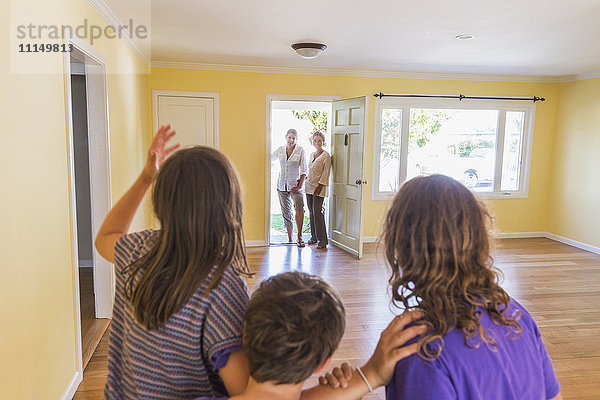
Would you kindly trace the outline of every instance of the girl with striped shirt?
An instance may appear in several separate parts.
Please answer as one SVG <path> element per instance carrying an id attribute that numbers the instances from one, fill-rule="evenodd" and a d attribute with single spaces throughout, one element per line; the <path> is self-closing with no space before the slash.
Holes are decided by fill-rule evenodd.
<path id="1" fill-rule="evenodd" d="M 145 167 L 135 182 L 108 214 L 96 238 L 96 247 L 102 256 L 115 264 L 115 298 L 108 358 L 108 377 L 104 394 L 106 399 L 191 399 L 201 396 L 223 396 L 241 393 L 246 387 L 248 376 L 247 359 L 240 350 L 243 319 L 248 300 L 248 290 L 241 276 L 249 273 L 243 244 L 241 191 L 236 172 L 228 159 L 216 150 L 199 146 L 178 151 L 166 160 L 167 155 L 177 149 L 178 145 L 168 147 L 167 143 L 175 134 L 168 125 L 160 128 L 153 141 Z M 154 211 L 160 223 L 161 229 L 128 233 L 132 219 L 146 192 L 153 183 L 152 198 Z"/>

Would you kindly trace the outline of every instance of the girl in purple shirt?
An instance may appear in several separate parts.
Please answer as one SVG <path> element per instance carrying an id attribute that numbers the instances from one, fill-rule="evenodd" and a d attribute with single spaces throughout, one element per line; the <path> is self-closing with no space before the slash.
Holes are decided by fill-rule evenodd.
<path id="1" fill-rule="evenodd" d="M 394 200 L 386 219 L 383 237 L 386 257 L 392 271 L 390 281 L 394 303 L 405 310 L 418 309 L 422 311 L 429 330 L 418 340 L 418 353 L 397 363 L 392 381 L 386 386 L 386 399 L 476 399 L 521 400 L 562 399 L 560 387 L 539 331 L 531 315 L 498 285 L 499 277 L 489 254 L 488 224 L 491 219 L 484 205 L 464 186 L 451 178 L 441 175 L 414 178 L 404 184 Z"/>

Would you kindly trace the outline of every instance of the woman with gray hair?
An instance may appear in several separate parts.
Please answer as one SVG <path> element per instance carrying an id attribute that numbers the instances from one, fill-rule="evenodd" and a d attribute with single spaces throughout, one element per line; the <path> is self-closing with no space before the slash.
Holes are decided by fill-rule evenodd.
<path id="1" fill-rule="evenodd" d="M 327 232 L 325 222 L 323 204 L 324 198 L 328 196 L 328 191 L 331 162 L 331 158 L 329 153 L 323 149 L 325 142 L 325 137 L 323 133 L 316 131 L 312 137 L 312 143 L 316 151 L 311 154 L 309 158 L 308 171 L 308 176 L 306 184 L 306 189 L 307 203 L 309 211 L 311 232 L 311 238 L 307 244 L 317 244 L 317 249 L 325 249 L 328 244 Z"/>
<path id="2" fill-rule="evenodd" d="M 295 211 L 295 220 L 297 227 L 297 244 L 299 248 L 305 246 L 302 236 L 302 228 L 304 220 L 304 202 L 302 192 L 302 188 L 307 175 L 307 167 L 305 153 L 303 148 L 297 144 L 297 131 L 294 129 L 289 129 L 286 134 L 286 145 L 278 148 L 271 154 L 271 161 L 279 160 L 281 168 L 277 182 L 277 190 L 289 242 L 292 242 L 293 225 L 292 220 L 292 202 L 293 200 Z"/>

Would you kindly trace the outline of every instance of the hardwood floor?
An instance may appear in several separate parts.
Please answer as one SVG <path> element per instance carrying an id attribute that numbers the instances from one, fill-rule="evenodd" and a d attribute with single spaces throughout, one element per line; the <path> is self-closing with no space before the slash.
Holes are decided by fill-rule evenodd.
<path id="1" fill-rule="evenodd" d="M 597 400 L 600 396 L 600 312 L 600 256 L 547 239 L 500 239 L 494 252 L 495 263 L 505 276 L 503 286 L 509 294 L 523 304 L 537 321 L 560 381 L 564 399 Z M 359 365 L 368 359 L 378 340 L 379 334 L 391 319 L 393 310 L 389 305 L 387 286 L 388 273 L 381 255 L 374 244 L 367 244 L 363 259 L 358 260 L 331 246 L 327 251 L 318 251 L 312 246 L 300 249 L 295 246 L 282 246 L 248 249 L 248 261 L 256 276 L 248 280 L 250 291 L 264 278 L 284 271 L 299 270 L 323 276 L 340 293 L 347 310 L 347 329 L 340 345 L 334 356 L 332 365 L 339 365 L 343 360 Z M 106 377 L 108 338 L 107 331 L 84 373 L 84 378 L 74 399 L 100 399 Z M 381 388 L 363 399 L 386 399 Z M 307 384 L 315 384 L 314 376 Z"/>
<path id="2" fill-rule="evenodd" d="M 107 329 L 110 323 L 110 319 L 99 319 L 95 318 L 95 306 L 93 276 L 93 268 L 79 268 L 80 296 L 81 327 L 82 337 L 82 357 L 84 368 L 86 367 L 92 356 L 104 333 Z"/>

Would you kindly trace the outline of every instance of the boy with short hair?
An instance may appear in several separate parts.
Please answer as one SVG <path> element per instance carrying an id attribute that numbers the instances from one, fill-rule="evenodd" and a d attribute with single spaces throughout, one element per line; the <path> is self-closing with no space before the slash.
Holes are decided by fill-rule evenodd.
<path id="1" fill-rule="evenodd" d="M 319 386 L 303 391 L 302 387 L 306 379 L 325 368 L 339 344 L 345 328 L 345 313 L 343 305 L 335 291 L 324 281 L 318 277 L 299 272 L 288 272 L 270 278 L 261 283 L 249 302 L 244 322 L 244 350 L 249 362 L 250 377 L 246 390 L 240 395 L 229 398 L 229 400 L 251 400 L 278 399 L 282 400 L 329 399 L 333 400 L 358 399 L 373 388 L 387 383 L 391 378 L 396 362 L 416 352 L 416 344 L 400 348 L 404 343 L 423 331 L 421 326 L 403 328 L 419 317 L 418 313 L 408 313 L 396 318 L 383 333 L 374 354 L 362 369 L 363 380 L 351 380 L 345 389 L 334 389 L 328 386 Z M 204 397 L 197 400 L 218 400 Z"/>

